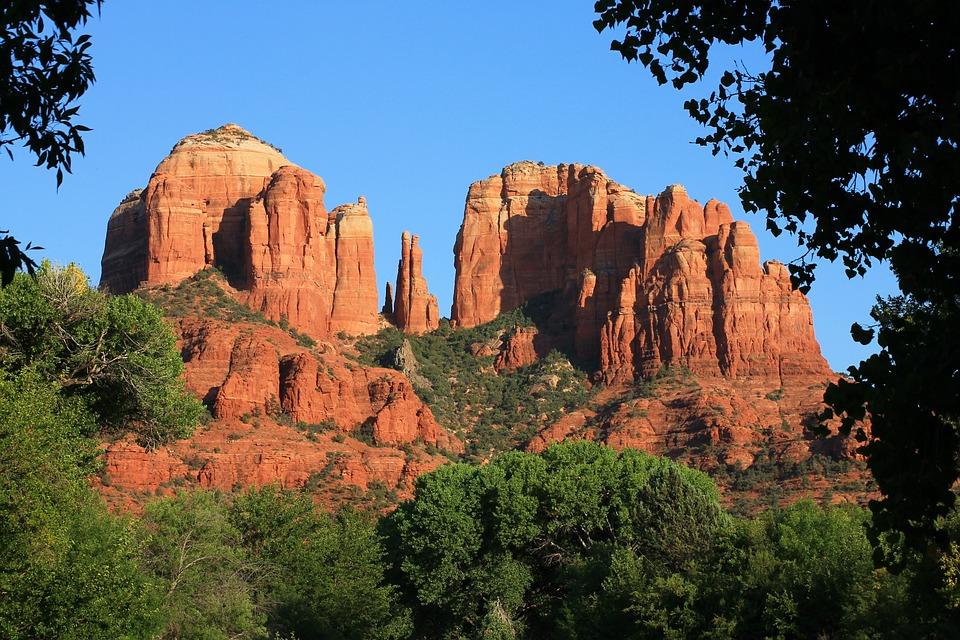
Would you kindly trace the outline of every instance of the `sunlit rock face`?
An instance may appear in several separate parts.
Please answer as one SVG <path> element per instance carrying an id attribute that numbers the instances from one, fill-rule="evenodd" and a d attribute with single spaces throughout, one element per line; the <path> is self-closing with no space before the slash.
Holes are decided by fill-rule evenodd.
<path id="1" fill-rule="evenodd" d="M 401 256 L 398 266 L 396 285 L 396 297 L 393 303 L 393 319 L 397 327 L 407 333 L 417 334 L 436 329 L 439 325 L 439 311 L 436 297 L 430 294 L 425 279 L 422 274 L 423 253 L 419 245 L 418 236 L 403 231 L 401 238 Z"/>
<path id="2" fill-rule="evenodd" d="M 190 438 L 148 451 L 128 439 L 105 444 L 104 462 L 109 485 L 98 487 L 112 501 L 134 508 L 149 496 L 172 493 L 179 486 L 209 487 L 229 491 L 241 487 L 274 484 L 291 488 L 302 487 L 319 474 L 324 477 L 321 498 L 337 503 L 336 496 L 326 495 L 349 486 L 364 489 L 378 482 L 407 497 L 412 495 L 414 478 L 447 461 L 435 448 L 454 454 L 463 451 L 462 441 L 439 425 L 429 407 L 416 394 L 409 379 L 398 371 L 377 367 L 362 367 L 342 355 L 343 346 L 336 342 L 322 342 L 311 348 L 302 347 L 289 333 L 276 326 L 193 317 L 169 319 L 183 357 L 186 387 L 206 403 L 214 418 Z"/>
<path id="3" fill-rule="evenodd" d="M 114 293 L 128 292 L 138 287 L 177 282 L 211 266 L 221 269 L 249 306 L 275 321 L 286 320 L 291 326 L 320 338 L 340 331 L 352 334 L 372 333 L 378 329 L 376 280 L 374 268 L 372 224 L 362 195 L 356 204 L 343 205 L 328 212 L 324 204 L 325 184 L 321 178 L 291 163 L 276 149 L 234 124 L 183 138 L 157 168 L 144 190 L 128 195 L 110 218 L 102 264 L 101 288 Z"/>
<path id="4" fill-rule="evenodd" d="M 785 378 L 820 380 L 831 373 L 815 338 L 809 304 L 805 296 L 791 288 L 786 267 L 776 262 L 761 263 L 756 239 L 745 222 L 734 221 L 727 206 L 713 199 L 702 205 L 689 197 L 682 185 L 669 186 L 658 196 L 642 196 L 608 178 L 600 168 L 575 164 L 551 166 L 522 161 L 470 186 L 455 249 L 456 278 L 451 321 L 458 326 L 472 327 L 548 292 L 560 292 L 549 325 L 580 359 L 600 370 L 602 379 L 610 384 L 648 376 L 666 365 L 685 366 L 698 375 L 766 379 L 781 386 Z"/>

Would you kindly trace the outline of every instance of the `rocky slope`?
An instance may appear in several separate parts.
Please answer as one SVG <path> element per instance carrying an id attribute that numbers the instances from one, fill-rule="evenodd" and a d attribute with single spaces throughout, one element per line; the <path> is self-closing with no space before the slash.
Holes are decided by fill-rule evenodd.
<path id="1" fill-rule="evenodd" d="M 400 496 L 409 495 L 415 476 L 440 464 L 463 450 L 463 444 L 437 423 L 430 408 L 416 395 L 408 378 L 393 369 L 360 366 L 353 351 L 335 337 L 317 343 L 291 329 L 286 329 L 245 308 L 236 300 L 244 298 L 216 273 L 207 270 L 175 285 L 164 285 L 139 292 L 166 311 L 184 359 L 187 385 L 210 408 L 211 420 L 192 437 L 155 451 L 146 451 L 127 439 L 106 446 L 106 465 L 101 484 L 106 495 L 121 503 L 139 503 L 148 496 L 190 485 L 224 489 L 276 482 L 285 487 L 309 487 L 328 503 L 359 499 L 361 492 L 377 487 Z"/>

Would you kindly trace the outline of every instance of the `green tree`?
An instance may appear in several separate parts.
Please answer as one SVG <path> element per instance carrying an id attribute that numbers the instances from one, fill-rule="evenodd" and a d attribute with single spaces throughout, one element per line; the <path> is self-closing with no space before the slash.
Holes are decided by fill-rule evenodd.
<path id="1" fill-rule="evenodd" d="M 615 553 L 609 577 L 604 581 L 604 592 L 588 629 L 607 623 L 608 637 L 644 639 L 675 638 L 751 639 L 756 638 L 854 638 L 910 637 L 915 628 L 908 620 L 902 580 L 872 566 L 872 548 L 865 531 L 866 514 L 860 510 L 834 507 L 821 508 L 805 500 L 783 510 L 768 512 L 754 520 L 739 520 L 721 532 L 714 546 L 700 553 L 700 561 L 681 571 L 668 571 L 624 549 Z"/>
<path id="2" fill-rule="evenodd" d="M 344 510 L 335 516 L 319 511 L 307 495 L 266 487 L 250 490 L 235 497 L 229 519 L 240 533 L 242 545 L 254 562 L 265 569 L 258 586 L 259 596 L 265 606 L 269 630 L 301 638 L 360 639 L 390 639 L 407 637 L 410 630 L 409 613 L 397 601 L 394 587 L 385 584 L 383 551 L 373 524 L 366 515 Z"/>
<path id="3" fill-rule="evenodd" d="M 95 79 L 88 48 L 92 45 L 88 35 L 75 36 L 73 31 L 87 23 L 94 6 L 99 10 L 103 0 L 7 0 L 0 8 L 0 135 L 0 147 L 13 159 L 11 146 L 20 142 L 36 157 L 37 165 L 56 170 L 57 186 L 61 184 L 64 171 L 71 172 L 72 153 L 83 153 L 85 148 L 80 134 L 90 129 L 73 121 L 79 110 L 75 103 Z M 0 240 L 0 284 L 7 285 L 12 281 L 14 272 L 23 265 L 32 273 L 37 266 L 14 237 L 4 235 Z"/>
<path id="4" fill-rule="evenodd" d="M 84 477 L 95 468 L 95 444 L 84 437 L 93 419 L 79 401 L 60 396 L 58 386 L 28 372 L 20 377 L 0 377 L 0 636 L 12 639 L 85 639 L 151 638 L 158 627 L 157 593 L 150 581 L 139 571 L 136 547 L 127 522 L 110 515 L 99 497 L 88 486 Z"/>
<path id="5" fill-rule="evenodd" d="M 164 627 L 160 638 L 193 638 L 199 640 L 225 640 L 233 638 L 260 638 L 265 636 L 265 616 L 257 605 L 254 585 L 265 569 L 249 558 L 242 546 L 240 532 L 230 522 L 227 504 L 223 496 L 215 492 L 195 491 L 155 501 L 147 505 L 140 523 L 140 536 L 143 553 L 143 565 L 147 572 L 157 580 L 163 593 L 162 608 Z"/>
<path id="6" fill-rule="evenodd" d="M 721 560 L 716 580 L 735 590 L 739 599 L 737 637 L 870 637 L 867 631 L 878 574 L 872 564 L 872 548 L 866 535 L 864 513 L 853 509 L 821 508 L 809 501 L 803 501 L 781 511 L 768 512 L 757 520 L 743 523 L 735 534 L 729 554 Z"/>
<path id="7" fill-rule="evenodd" d="M 722 70 L 717 88 L 704 98 L 687 100 L 686 109 L 709 132 L 696 140 L 714 152 L 732 156 L 745 173 L 740 195 L 747 211 L 764 211 L 770 232 L 792 232 L 806 252 L 790 266 L 794 284 L 807 291 L 814 279 L 815 257 L 841 261 L 852 278 L 880 260 L 889 261 L 905 298 L 881 303 L 874 312 L 876 327 L 852 327 L 853 338 L 868 344 L 876 334 L 881 353 L 851 369 L 852 384 L 833 385 L 825 398 L 848 431 L 870 412 L 873 436 L 865 452 L 883 498 L 872 505 L 876 530 L 902 530 L 910 542 L 922 546 L 933 534 L 945 545 L 937 524 L 956 501 L 951 488 L 960 477 L 958 423 L 960 412 L 960 347 L 954 326 L 960 326 L 960 229 L 957 218 L 960 200 L 960 58 L 955 35 L 960 27 L 960 5 L 930 0 L 906 3 L 743 0 L 718 3 L 653 0 L 598 0 L 596 29 L 626 29 L 610 46 L 628 60 L 638 60 L 661 82 L 680 88 L 703 81 L 717 49 L 751 42 L 763 47 L 769 59 L 768 69 L 750 71 L 738 63 Z"/>
<path id="8" fill-rule="evenodd" d="M 396 579 L 401 583 L 414 610 L 417 634 L 426 637 L 553 637 L 560 633 L 575 634 L 585 610 L 589 610 L 609 572 L 611 555 L 623 549 L 656 565 L 682 572 L 727 523 L 711 481 L 701 473 L 631 450 L 620 452 L 589 442 L 556 444 L 541 455 L 514 452 L 503 454 L 486 466 L 447 465 L 418 479 L 416 499 L 403 505 L 384 523 L 394 560 Z"/>
<path id="9" fill-rule="evenodd" d="M 9 286 L 0 290 L 0 366 L 11 372 L 31 370 L 58 383 L 64 396 L 80 399 L 95 413 L 99 430 L 116 433 L 134 430 L 142 444 L 152 446 L 172 438 L 185 437 L 198 422 L 203 410 L 202 405 L 186 391 L 182 377 L 183 366 L 173 335 L 157 309 L 135 296 L 107 296 L 90 288 L 83 273 L 76 267 L 58 268 L 45 263 L 33 279 L 20 273 Z"/>

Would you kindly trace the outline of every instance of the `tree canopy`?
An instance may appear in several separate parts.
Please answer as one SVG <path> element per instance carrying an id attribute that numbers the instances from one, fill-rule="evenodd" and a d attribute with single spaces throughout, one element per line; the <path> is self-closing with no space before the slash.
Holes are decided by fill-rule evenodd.
<path id="1" fill-rule="evenodd" d="M 631 450 L 619 453 L 588 441 L 553 445 L 540 456 L 517 452 L 502 454 L 487 466 L 448 465 L 418 479 L 416 500 L 401 505 L 384 525 L 397 572 L 416 615 L 415 626 L 430 637 L 482 637 L 498 628 L 508 636 L 552 637 L 567 619 L 573 624 L 596 596 L 609 569 L 611 554 L 619 548 L 667 571 L 682 571 L 689 567 L 727 523 L 713 483 L 700 472 Z"/>
<path id="2" fill-rule="evenodd" d="M 93 420 L 80 401 L 60 396 L 58 385 L 29 371 L 14 378 L 0 375 L 0 636 L 15 640 L 38 639 L 85 639 L 150 638 L 158 626 L 158 594 L 139 568 L 139 552 L 127 523 L 109 514 L 100 498 L 89 487 L 85 477 L 97 469 L 95 442 L 85 438 Z"/>

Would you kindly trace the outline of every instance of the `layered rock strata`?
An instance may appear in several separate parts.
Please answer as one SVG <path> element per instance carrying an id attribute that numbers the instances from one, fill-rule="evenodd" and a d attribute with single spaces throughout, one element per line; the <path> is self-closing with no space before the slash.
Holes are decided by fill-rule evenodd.
<path id="1" fill-rule="evenodd" d="M 407 333 L 419 334 L 436 329 L 439 325 L 439 311 L 436 297 L 430 294 L 425 279 L 422 274 L 423 253 L 417 236 L 404 231 L 401 237 L 401 257 L 399 261 L 396 284 L 396 296 L 393 302 L 393 320 L 397 327 Z"/>
<path id="2" fill-rule="evenodd" d="M 344 433 L 363 432 L 379 445 L 400 445 L 418 442 L 453 451 L 462 450 L 462 444 L 439 426 L 428 406 L 417 397 L 409 380 L 401 373 L 391 369 L 353 366 L 330 346 L 323 348 L 324 354 L 319 356 L 300 346 L 281 330 L 269 327 L 191 318 L 180 320 L 176 326 L 180 341 L 188 387 L 208 403 L 216 419 L 229 420 L 251 415 L 283 414 L 294 421 L 308 424 L 331 423 Z"/>
<path id="3" fill-rule="evenodd" d="M 483 323 L 546 292 L 562 291 L 554 315 L 564 319 L 556 323 L 581 361 L 597 364 L 606 383 L 624 382 L 657 372 L 663 365 L 687 366 L 697 375 L 763 378 L 780 382 L 789 377 L 823 378 L 831 373 L 815 339 L 809 303 L 801 293 L 791 290 L 787 268 L 773 261 L 761 265 L 756 240 L 746 223 L 734 221 L 727 206 L 713 199 L 701 206 L 679 185 L 670 186 L 658 196 L 642 196 L 611 180 L 599 168 L 575 164 L 550 166 L 523 161 L 506 167 L 501 173 L 471 185 L 466 200 L 464 219 L 455 247 L 456 278 L 451 321 L 464 328 Z"/>
<path id="4" fill-rule="evenodd" d="M 247 304 L 274 321 L 286 320 L 291 326 L 319 337 L 342 331 L 355 335 L 377 331 L 377 295 L 373 256 L 372 224 L 363 197 L 355 204 L 338 207 L 328 213 L 324 205 L 325 184 L 321 178 L 291 163 L 277 150 L 234 124 L 185 138 L 174 147 L 169 156 L 160 163 L 143 191 L 129 194 L 110 217 L 102 264 L 101 288 L 114 293 L 128 292 L 138 287 L 177 282 L 211 266 L 222 270 Z"/>
<path id="5" fill-rule="evenodd" d="M 187 387 L 209 406 L 215 420 L 188 438 L 149 452 L 128 439 L 105 445 L 103 477 L 109 482 L 100 490 L 113 501 L 135 509 L 145 495 L 173 492 L 177 487 L 190 485 L 230 490 L 240 487 L 277 483 L 285 487 L 303 487 L 313 482 L 321 499 L 334 505 L 344 498 L 336 493 L 344 485 L 365 489 L 376 481 L 406 496 L 411 495 L 414 478 L 447 460 L 426 450 L 434 447 L 454 454 L 463 451 L 463 443 L 437 423 L 429 407 L 417 397 L 406 375 L 391 369 L 357 366 L 341 354 L 342 347 L 322 341 L 312 351 L 300 346 L 288 332 L 268 325 L 187 317 L 171 322 L 183 357 Z"/>

